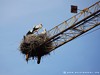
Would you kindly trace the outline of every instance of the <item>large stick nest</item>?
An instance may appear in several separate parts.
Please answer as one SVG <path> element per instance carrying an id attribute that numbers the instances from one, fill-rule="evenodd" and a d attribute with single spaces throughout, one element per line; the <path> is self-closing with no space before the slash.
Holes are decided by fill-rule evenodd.
<path id="1" fill-rule="evenodd" d="M 38 35 L 32 34 L 25 36 L 24 37 L 20 45 L 20 49 L 21 53 L 27 55 L 25 54 L 29 54 L 29 58 L 30 58 L 33 57 L 31 58 L 37 57 L 35 58 L 41 57 L 50 53 L 52 48 L 53 48 L 53 47 L 52 43 L 44 44 L 43 43 L 50 38 L 45 34 L 40 34 Z M 42 44 L 44 45 L 41 45 Z"/>

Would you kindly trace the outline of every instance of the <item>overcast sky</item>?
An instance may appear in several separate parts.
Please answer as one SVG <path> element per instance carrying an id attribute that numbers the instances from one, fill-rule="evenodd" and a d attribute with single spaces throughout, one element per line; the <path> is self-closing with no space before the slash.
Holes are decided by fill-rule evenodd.
<path id="1" fill-rule="evenodd" d="M 100 0 L 0 0 L 0 34 L 1 32 L 0 39 L 0 75 L 68 75 L 65 73 L 70 72 L 100 72 L 100 30 L 94 32 L 76 39 L 64 45 L 52 52 L 51 53 L 50 55 L 43 57 L 40 64 L 38 65 L 36 61 L 32 60 L 31 59 L 27 65 L 27 62 L 25 60 L 25 56 L 20 53 L 19 50 L 19 46 L 22 39 L 23 35 L 25 35 L 27 31 L 33 27 L 35 25 L 42 23 L 44 28 L 45 28 L 48 30 L 49 30 L 55 26 L 75 15 L 75 14 L 70 13 L 70 5 L 77 5 L 79 9 L 82 9 L 88 7 L 98 1 Z M 75 75 L 73 74 L 68 74 L 71 75 Z"/>

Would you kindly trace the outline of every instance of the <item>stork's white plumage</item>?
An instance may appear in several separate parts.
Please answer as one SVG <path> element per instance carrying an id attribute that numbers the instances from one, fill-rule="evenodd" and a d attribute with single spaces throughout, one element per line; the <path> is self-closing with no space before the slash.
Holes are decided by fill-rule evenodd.
<path id="1" fill-rule="evenodd" d="M 45 28 L 44 27 L 43 32 L 40 33 L 42 34 L 46 34 L 47 32 Z"/>
<path id="2" fill-rule="evenodd" d="M 42 28 L 42 24 L 38 24 L 40 25 L 36 25 L 34 28 L 38 29 L 37 28 L 39 29 Z"/>
<path id="3" fill-rule="evenodd" d="M 38 24 L 40 25 L 36 25 L 33 29 L 33 32 L 35 32 L 42 28 L 42 24 Z"/>
<path id="4" fill-rule="evenodd" d="M 33 34 L 33 33 L 38 31 L 38 30 L 42 28 L 42 24 L 40 24 L 35 26 L 34 25 L 33 29 L 29 30 L 26 35 Z"/>

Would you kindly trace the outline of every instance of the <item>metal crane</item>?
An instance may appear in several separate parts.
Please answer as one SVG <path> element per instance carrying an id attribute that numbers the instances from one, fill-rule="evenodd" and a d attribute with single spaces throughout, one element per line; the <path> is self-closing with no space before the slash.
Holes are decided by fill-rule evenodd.
<path id="1" fill-rule="evenodd" d="M 65 44 L 66 43 L 67 43 L 81 35 L 94 28 L 95 27 L 99 26 L 100 24 L 100 1 L 97 2 L 89 7 L 84 9 L 74 16 L 58 25 L 59 26 L 56 26 L 50 30 L 48 31 L 47 32 L 48 37 L 49 35 L 49 39 L 45 41 L 45 42 L 40 45 L 40 46 L 44 46 L 42 45 L 47 44 L 51 42 L 53 43 L 53 47 L 51 51 L 52 51 L 61 46 Z"/>
<path id="2" fill-rule="evenodd" d="M 94 28 L 100 25 L 100 1 L 97 2 L 91 6 L 80 11 L 80 13 L 79 13 L 67 20 L 63 22 L 57 26 L 55 26 L 55 27 L 48 31 L 45 30 L 45 34 L 32 34 L 27 36 L 27 34 L 24 39 L 20 45 L 20 51 L 24 54 L 26 55 L 26 61 L 28 61 L 28 59 L 32 57 L 34 59 L 35 56 L 38 60 L 37 62 L 39 65 L 42 56 L 49 54 L 50 52 L 63 45 L 66 43 L 67 43 L 81 35 Z"/>

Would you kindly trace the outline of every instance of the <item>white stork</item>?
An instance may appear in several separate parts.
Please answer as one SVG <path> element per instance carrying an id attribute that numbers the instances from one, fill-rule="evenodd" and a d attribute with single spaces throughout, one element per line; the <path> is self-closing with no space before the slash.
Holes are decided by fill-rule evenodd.
<path id="1" fill-rule="evenodd" d="M 36 32 L 40 29 L 42 28 L 42 24 L 38 24 L 40 25 L 37 25 L 34 27 L 32 32 Z"/>
<path id="2" fill-rule="evenodd" d="M 45 28 L 44 27 L 43 32 L 40 33 L 42 34 L 46 34 L 47 32 Z"/>
<path id="3" fill-rule="evenodd" d="M 33 34 L 33 33 L 38 31 L 38 30 L 42 28 L 42 24 L 41 24 L 34 26 L 33 29 L 29 30 L 26 35 L 28 35 Z"/>

